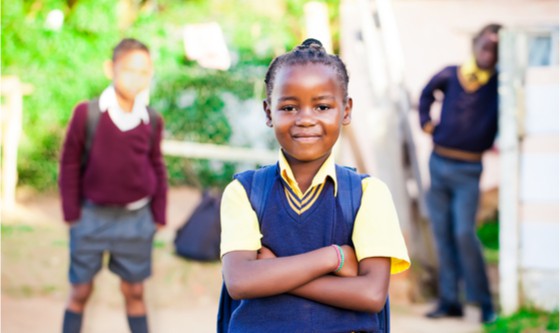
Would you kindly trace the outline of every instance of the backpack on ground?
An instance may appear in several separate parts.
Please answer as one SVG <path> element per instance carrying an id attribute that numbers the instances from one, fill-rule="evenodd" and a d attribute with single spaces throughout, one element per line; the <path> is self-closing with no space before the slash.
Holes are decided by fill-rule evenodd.
<path id="1" fill-rule="evenodd" d="M 185 258 L 200 261 L 213 261 L 220 259 L 220 236 L 221 232 L 220 219 L 220 212 L 221 194 L 213 193 L 209 191 L 204 191 L 200 202 L 183 226 L 177 230 L 174 242 L 176 254 Z"/>
<path id="2" fill-rule="evenodd" d="M 362 194 L 362 185 L 361 187 L 362 176 L 353 169 L 336 165 L 336 174 L 338 180 L 342 180 L 346 177 L 346 181 L 339 181 L 337 199 L 340 203 L 344 220 L 352 226 L 358 210 L 360 206 Z M 249 200 L 258 217 L 259 225 L 263 216 L 267 198 L 274 182 L 275 174 L 278 173 L 278 164 L 266 166 L 252 172 L 254 172 L 249 195 Z M 224 283 L 223 282 L 221 292 L 217 320 L 217 333 L 227 333 L 229 329 L 229 324 L 232 314 L 242 301 L 235 300 L 230 296 Z M 379 332 L 390 333 L 390 309 L 389 296 L 382 311 L 371 315 L 377 316 L 380 327 Z"/>

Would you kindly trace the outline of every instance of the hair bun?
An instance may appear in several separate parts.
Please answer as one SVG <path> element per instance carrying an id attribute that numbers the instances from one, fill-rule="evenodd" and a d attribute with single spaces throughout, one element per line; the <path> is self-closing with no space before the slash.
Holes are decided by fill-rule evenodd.
<path id="1" fill-rule="evenodd" d="M 313 38 L 309 38 L 305 40 L 304 40 L 301 45 L 304 46 L 310 47 L 311 46 L 314 44 L 315 44 L 320 47 L 323 47 L 322 43 L 318 40 Z"/>

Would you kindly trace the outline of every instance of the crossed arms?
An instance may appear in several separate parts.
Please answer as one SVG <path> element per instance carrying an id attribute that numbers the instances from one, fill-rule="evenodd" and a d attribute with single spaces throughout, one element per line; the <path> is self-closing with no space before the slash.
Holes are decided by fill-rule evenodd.
<path id="1" fill-rule="evenodd" d="M 384 306 L 388 293 L 391 259 L 386 257 L 376 257 L 364 258 L 358 264 L 354 251 L 350 246 L 344 245 L 345 264 L 339 272 L 333 274 L 338 265 L 338 259 L 336 251 L 332 246 L 323 247 L 313 251 L 297 255 L 285 257 L 276 257 L 266 246 L 257 251 L 234 251 L 227 253 L 223 256 L 223 273 L 226 286 L 231 297 L 235 299 L 247 299 L 271 296 L 284 293 L 288 293 L 328 305 L 356 311 L 379 312 Z"/>

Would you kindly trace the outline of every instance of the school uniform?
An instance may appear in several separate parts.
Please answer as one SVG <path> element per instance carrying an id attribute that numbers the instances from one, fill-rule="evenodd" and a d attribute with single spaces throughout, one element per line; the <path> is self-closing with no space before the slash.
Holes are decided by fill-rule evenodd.
<path id="1" fill-rule="evenodd" d="M 482 154 L 492 147 L 498 130 L 498 76 L 496 72 L 478 69 L 474 58 L 460 66 L 448 66 L 431 78 L 421 93 L 419 108 L 420 124 L 423 128 L 431 120 L 430 109 L 435 100 L 434 92 L 439 91 L 444 94 L 440 120 L 434 129 L 433 136 L 434 149 L 430 157 L 429 166 L 431 182 L 427 197 L 427 206 L 437 246 L 440 267 L 439 274 L 439 307 L 443 309 L 454 309 L 457 315 L 462 314 L 459 286 L 459 281 L 464 279 L 467 299 L 480 304 L 484 313 L 493 314 L 492 300 L 481 247 L 475 231 L 477 210 L 479 201 L 479 183 L 483 168 L 482 163 Z"/>
<path id="2" fill-rule="evenodd" d="M 128 282 L 141 282 L 151 274 L 151 252 L 156 223 L 166 224 L 165 212 L 167 185 L 167 177 L 160 147 L 163 125 L 162 117 L 157 117 L 156 133 L 151 134 L 152 128 L 146 107 L 146 95 L 137 96 L 132 112 L 124 112 L 118 104 L 114 88 L 110 85 L 99 98 L 100 115 L 86 164 L 82 166 L 86 137 L 88 102 L 81 103 L 75 109 L 67 131 L 60 162 L 59 185 L 65 222 L 73 222 L 70 228 L 70 260 L 69 281 L 74 284 L 90 282 L 101 267 L 103 252 L 110 252 L 109 269 Z"/>
<path id="3" fill-rule="evenodd" d="M 348 244 L 354 246 L 358 260 L 370 257 L 391 257 L 391 274 L 407 270 L 410 262 L 389 190 L 381 181 L 373 177 L 364 178 L 362 182 L 362 201 L 352 229 L 344 220 L 336 198 L 338 186 L 333 157 L 328 158 L 315 176 L 308 190 L 302 193 L 282 152 L 279 153 L 279 173 L 275 175 L 260 224 L 248 198 L 247 191 L 251 185 L 241 178 L 229 184 L 225 190 L 222 199 L 221 219 L 222 227 L 221 254 L 242 250 L 256 251 L 263 246 L 268 247 L 279 257 L 301 254 L 332 244 Z M 280 294 L 275 296 L 243 300 L 233 313 L 229 327 L 229 332 L 331 332 L 374 331 L 375 323 L 370 313 L 347 310 L 326 305 L 288 294 Z"/>

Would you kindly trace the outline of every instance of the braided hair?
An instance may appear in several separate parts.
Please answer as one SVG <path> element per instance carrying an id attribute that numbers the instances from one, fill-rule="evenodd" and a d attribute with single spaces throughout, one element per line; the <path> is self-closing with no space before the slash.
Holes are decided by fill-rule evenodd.
<path id="1" fill-rule="evenodd" d="M 348 86 L 349 78 L 345 64 L 342 61 L 337 55 L 328 54 L 320 41 L 312 38 L 308 38 L 289 52 L 275 58 L 271 63 L 266 74 L 265 79 L 267 98 L 268 100 L 272 93 L 275 77 L 278 70 L 284 66 L 303 65 L 311 63 L 314 64 L 323 64 L 331 67 L 335 70 L 344 95 L 344 101 L 348 96 Z"/>
<path id="2" fill-rule="evenodd" d="M 131 38 L 124 38 L 113 48 L 112 59 L 114 63 L 117 59 L 117 58 L 132 51 L 143 51 L 149 54 L 149 48 L 143 43 L 135 39 Z"/>

